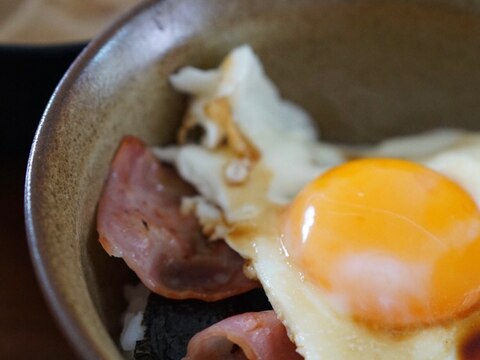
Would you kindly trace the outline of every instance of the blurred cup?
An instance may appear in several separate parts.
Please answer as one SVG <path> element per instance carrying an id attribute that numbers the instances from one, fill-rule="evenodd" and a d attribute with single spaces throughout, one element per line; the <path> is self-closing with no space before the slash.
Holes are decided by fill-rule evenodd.
<path id="1" fill-rule="evenodd" d="M 0 0 L 0 79 L 2 79 L 0 86 L 0 116 L 4 125 L 3 129 L 4 139 L 0 144 L 0 154 L 2 158 L 22 161 L 26 161 L 35 130 L 48 101 L 60 79 L 67 69 L 89 40 L 99 33 L 121 14 L 139 2 L 141 0 Z"/>
<path id="2" fill-rule="evenodd" d="M 128 8 L 139 2 L 139 0 L 1 0 L 0 5 L 0 43 L 15 44 L 42 44 L 65 43 L 85 41 L 93 37 L 111 21 Z"/>

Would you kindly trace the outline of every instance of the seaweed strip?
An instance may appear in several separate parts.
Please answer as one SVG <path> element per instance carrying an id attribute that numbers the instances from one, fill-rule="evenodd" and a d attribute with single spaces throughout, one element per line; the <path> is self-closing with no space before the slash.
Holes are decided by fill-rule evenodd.
<path id="1" fill-rule="evenodd" d="M 262 289 L 256 289 L 244 294 L 216 302 L 205 302 L 197 300 L 175 300 L 167 299 L 155 294 L 149 296 L 143 322 L 146 327 L 145 338 L 137 343 L 134 354 L 135 360 L 181 360 L 185 355 L 188 342 L 193 335 L 215 323 L 233 315 L 251 311 L 259 311 L 272 309 Z"/>

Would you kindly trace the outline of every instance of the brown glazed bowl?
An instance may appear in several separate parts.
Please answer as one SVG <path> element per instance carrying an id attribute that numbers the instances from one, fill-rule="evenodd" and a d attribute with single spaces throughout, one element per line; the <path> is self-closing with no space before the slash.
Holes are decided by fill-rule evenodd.
<path id="1" fill-rule="evenodd" d="M 296 102 L 308 110 L 318 121 L 325 139 L 352 143 L 373 142 L 388 136 L 418 132 L 431 128 L 449 126 L 480 130 L 480 2 L 459 0 L 420 1 L 289 0 L 165 0 L 147 2 L 126 16 L 88 46 L 66 74 L 52 97 L 36 135 L 30 157 L 25 193 L 26 221 L 32 256 L 45 293 L 53 312 L 79 353 L 86 359 L 121 359 L 117 341 L 120 330 L 120 316 L 125 304 L 122 298 L 122 287 L 131 277 L 122 261 L 107 256 L 98 244 L 95 226 L 96 207 L 109 164 L 120 139 L 127 134 L 138 136 L 149 144 L 164 144 L 172 140 L 185 107 L 185 98 L 175 93 L 168 84 L 168 75 L 186 64 L 213 68 L 232 47 L 249 42 L 263 61 L 268 74 L 278 86 L 283 96 Z"/>

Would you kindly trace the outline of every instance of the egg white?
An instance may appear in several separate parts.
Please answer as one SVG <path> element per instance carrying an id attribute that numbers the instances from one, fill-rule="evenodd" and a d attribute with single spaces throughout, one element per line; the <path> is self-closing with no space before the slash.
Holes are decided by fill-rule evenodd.
<path id="1" fill-rule="evenodd" d="M 395 333 L 381 330 L 374 330 L 356 322 L 343 312 L 332 308 L 324 293 L 306 280 L 295 266 L 289 263 L 279 239 L 279 229 L 265 231 L 269 224 L 278 224 L 279 209 L 294 198 L 302 187 L 331 167 L 347 160 L 350 156 L 363 157 L 397 157 L 420 162 L 452 179 L 465 188 L 480 205 L 480 135 L 451 130 L 440 130 L 416 136 L 388 140 L 372 147 L 354 148 L 339 147 L 319 142 L 310 118 L 303 110 L 281 98 L 271 81 L 266 77 L 259 60 L 248 46 L 242 46 L 231 53 L 217 70 L 203 71 L 191 68 L 185 68 L 171 78 L 174 88 L 193 96 L 185 121 L 184 130 L 200 125 L 206 131 L 200 144 L 189 144 L 156 150 L 157 156 L 163 160 L 173 162 L 182 176 L 196 187 L 200 194 L 198 198 L 185 200 L 187 210 L 194 211 L 212 239 L 224 237 L 230 246 L 250 261 L 250 267 L 261 282 L 277 315 L 284 323 L 299 352 L 308 360 L 325 359 L 456 359 L 459 340 L 473 324 L 480 324 L 480 312 L 448 324 Z M 215 119 L 207 107 L 218 103 L 219 99 L 225 101 L 221 110 L 228 113 L 226 118 Z M 257 230 L 240 236 L 238 230 L 249 226 Z M 225 140 L 229 138 L 234 146 L 225 148 Z M 259 160 L 254 157 L 255 150 L 261 154 Z"/>

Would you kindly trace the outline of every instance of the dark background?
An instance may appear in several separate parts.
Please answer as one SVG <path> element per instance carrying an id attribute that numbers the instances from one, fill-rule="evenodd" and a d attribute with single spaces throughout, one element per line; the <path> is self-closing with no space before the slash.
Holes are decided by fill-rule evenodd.
<path id="1" fill-rule="evenodd" d="M 23 209 L 23 187 L 29 151 L 39 121 L 50 97 L 61 78 L 85 44 L 47 47 L 28 47 L 0 46 L 0 117 L 1 121 L 0 160 L 0 309 L 0 359 L 77 359 L 72 349 L 58 327 L 44 299 L 36 279 L 30 258 L 25 232 Z"/>

